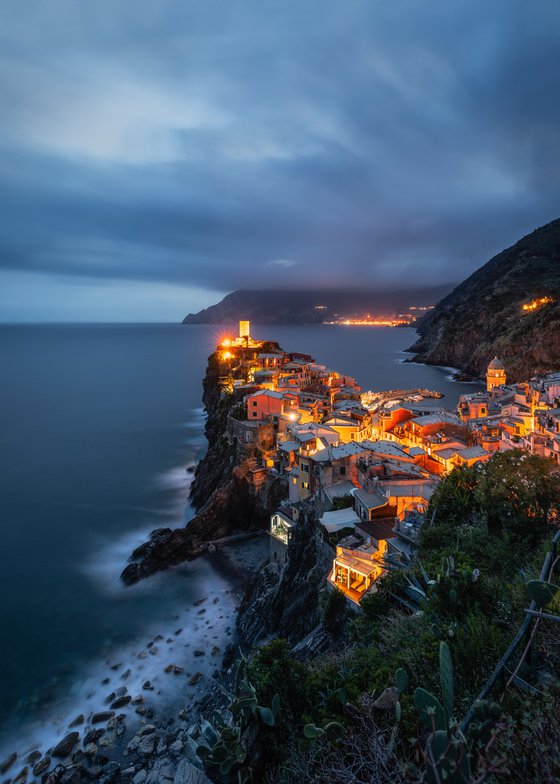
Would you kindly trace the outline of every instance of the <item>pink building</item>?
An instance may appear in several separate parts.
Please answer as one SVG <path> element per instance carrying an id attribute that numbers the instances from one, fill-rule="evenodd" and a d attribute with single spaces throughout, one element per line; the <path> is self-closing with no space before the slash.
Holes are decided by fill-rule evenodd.
<path id="1" fill-rule="evenodd" d="M 271 390 L 264 389 L 257 392 L 247 397 L 246 403 L 247 407 L 247 419 L 251 421 L 267 419 L 281 416 L 284 408 L 284 394 Z"/>

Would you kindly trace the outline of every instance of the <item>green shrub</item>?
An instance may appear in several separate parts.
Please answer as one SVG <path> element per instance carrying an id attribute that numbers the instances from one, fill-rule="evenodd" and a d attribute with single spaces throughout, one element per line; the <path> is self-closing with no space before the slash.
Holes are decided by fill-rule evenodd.
<path id="1" fill-rule="evenodd" d="M 323 611 L 323 622 L 325 626 L 331 633 L 335 633 L 339 631 L 344 622 L 344 618 L 346 611 L 346 598 L 342 591 L 335 587 L 328 591 Z"/>

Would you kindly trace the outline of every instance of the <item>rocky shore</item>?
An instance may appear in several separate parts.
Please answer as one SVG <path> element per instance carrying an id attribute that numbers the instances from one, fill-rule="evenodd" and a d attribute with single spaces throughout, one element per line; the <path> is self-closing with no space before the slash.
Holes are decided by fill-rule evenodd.
<path id="1" fill-rule="evenodd" d="M 197 513 L 184 529 L 159 528 L 133 552 L 121 576 L 126 585 L 203 555 L 223 579 L 221 590 L 216 586 L 191 604 L 173 631 L 157 634 L 128 659 L 107 661 L 107 675 L 95 684 L 99 695 L 85 694 L 85 709 L 58 724 L 50 743 L 22 745 L 0 761 L 0 784 L 79 784 L 83 782 L 114 784 L 206 784 L 207 778 L 187 761 L 187 740 L 198 735 L 197 721 L 223 705 L 224 695 L 240 645 L 246 651 L 258 643 L 279 635 L 285 637 L 302 658 L 333 646 L 335 641 L 322 622 L 321 591 L 332 555 L 331 546 L 316 534 L 312 516 L 303 511 L 289 558 L 283 566 L 268 561 L 268 536 L 262 532 L 272 512 L 287 491 L 283 480 L 275 477 L 256 483 L 251 467 L 252 455 L 229 430 L 228 417 L 234 401 L 220 393 L 220 372 L 216 355 L 211 355 L 203 385 L 208 451 L 196 469 L 191 498 Z"/>
<path id="2" fill-rule="evenodd" d="M 77 784 L 91 782 L 98 784 L 204 784 L 206 777 L 188 763 L 186 751 L 187 736 L 196 737 L 199 718 L 211 715 L 213 709 L 221 706 L 224 685 L 228 684 L 239 643 L 235 622 L 236 614 L 244 591 L 268 554 L 268 539 L 261 535 L 224 546 L 208 557 L 219 579 L 214 588 L 193 601 L 176 620 L 177 629 L 164 629 L 126 657 L 117 653 L 105 663 L 105 677 L 87 686 L 92 691 L 97 688 L 98 695 L 85 694 L 80 711 L 67 716 L 63 724 L 53 718 L 50 743 L 22 742 L 0 758 L 0 784 Z"/>

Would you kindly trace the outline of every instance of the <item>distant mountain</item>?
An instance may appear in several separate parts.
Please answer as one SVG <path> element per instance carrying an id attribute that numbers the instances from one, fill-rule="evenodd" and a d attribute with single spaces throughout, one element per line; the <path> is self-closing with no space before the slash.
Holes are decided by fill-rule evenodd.
<path id="1" fill-rule="evenodd" d="M 225 296 L 222 301 L 195 314 L 190 314 L 183 320 L 184 324 L 231 324 L 245 318 L 257 324 L 292 324 L 319 323 L 341 317 L 361 317 L 368 313 L 375 315 L 387 315 L 415 306 L 426 306 L 433 305 L 450 290 L 448 285 L 414 290 L 382 291 L 271 290 L 238 290 Z"/>
<path id="2" fill-rule="evenodd" d="M 537 229 L 494 257 L 444 298 L 419 324 L 420 339 L 411 347 L 415 361 L 457 367 L 469 377 L 482 377 L 489 361 L 496 355 L 502 359 L 511 381 L 525 379 L 540 373 L 560 371 L 560 218 Z"/>

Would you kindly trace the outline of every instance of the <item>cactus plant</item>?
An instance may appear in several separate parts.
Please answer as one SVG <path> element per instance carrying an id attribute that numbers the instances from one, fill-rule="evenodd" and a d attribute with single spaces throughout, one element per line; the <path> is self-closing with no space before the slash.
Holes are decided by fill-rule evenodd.
<path id="1" fill-rule="evenodd" d="M 550 582 L 539 580 L 532 580 L 527 583 L 527 589 L 530 597 L 540 607 L 554 613 L 560 613 L 560 587 Z"/>
<path id="2" fill-rule="evenodd" d="M 344 726 L 338 722 L 333 721 L 328 723 L 323 727 L 319 727 L 313 724 L 307 724 L 304 728 L 304 735 L 306 739 L 314 740 L 324 736 L 326 736 L 330 739 L 335 739 L 341 736 L 344 732 Z"/>
<path id="3" fill-rule="evenodd" d="M 220 774 L 227 782 L 231 777 L 242 784 L 248 784 L 252 781 L 253 757 L 258 736 L 263 724 L 274 728 L 280 708 L 280 696 L 275 694 L 270 708 L 258 704 L 256 691 L 247 678 L 247 661 L 242 657 L 237 664 L 234 683 L 234 693 L 228 695 L 230 700 L 227 710 L 228 717 L 219 711 L 214 711 L 211 722 L 203 718 L 199 727 L 200 735 L 198 742 L 189 737 L 189 760 L 198 768 L 218 769 Z"/>
<path id="4" fill-rule="evenodd" d="M 424 752 L 425 768 L 423 779 L 427 784 L 440 784 L 444 781 L 448 784 L 463 784 L 469 780 L 473 761 L 476 764 L 480 752 L 488 743 L 501 712 L 499 706 L 485 701 L 478 703 L 475 709 L 476 722 L 472 723 L 467 739 L 453 722 L 454 684 L 452 660 L 450 650 L 443 640 L 440 644 L 440 680 L 443 706 L 436 696 L 418 686 L 414 693 L 414 703 L 428 734 L 425 740 Z"/>

